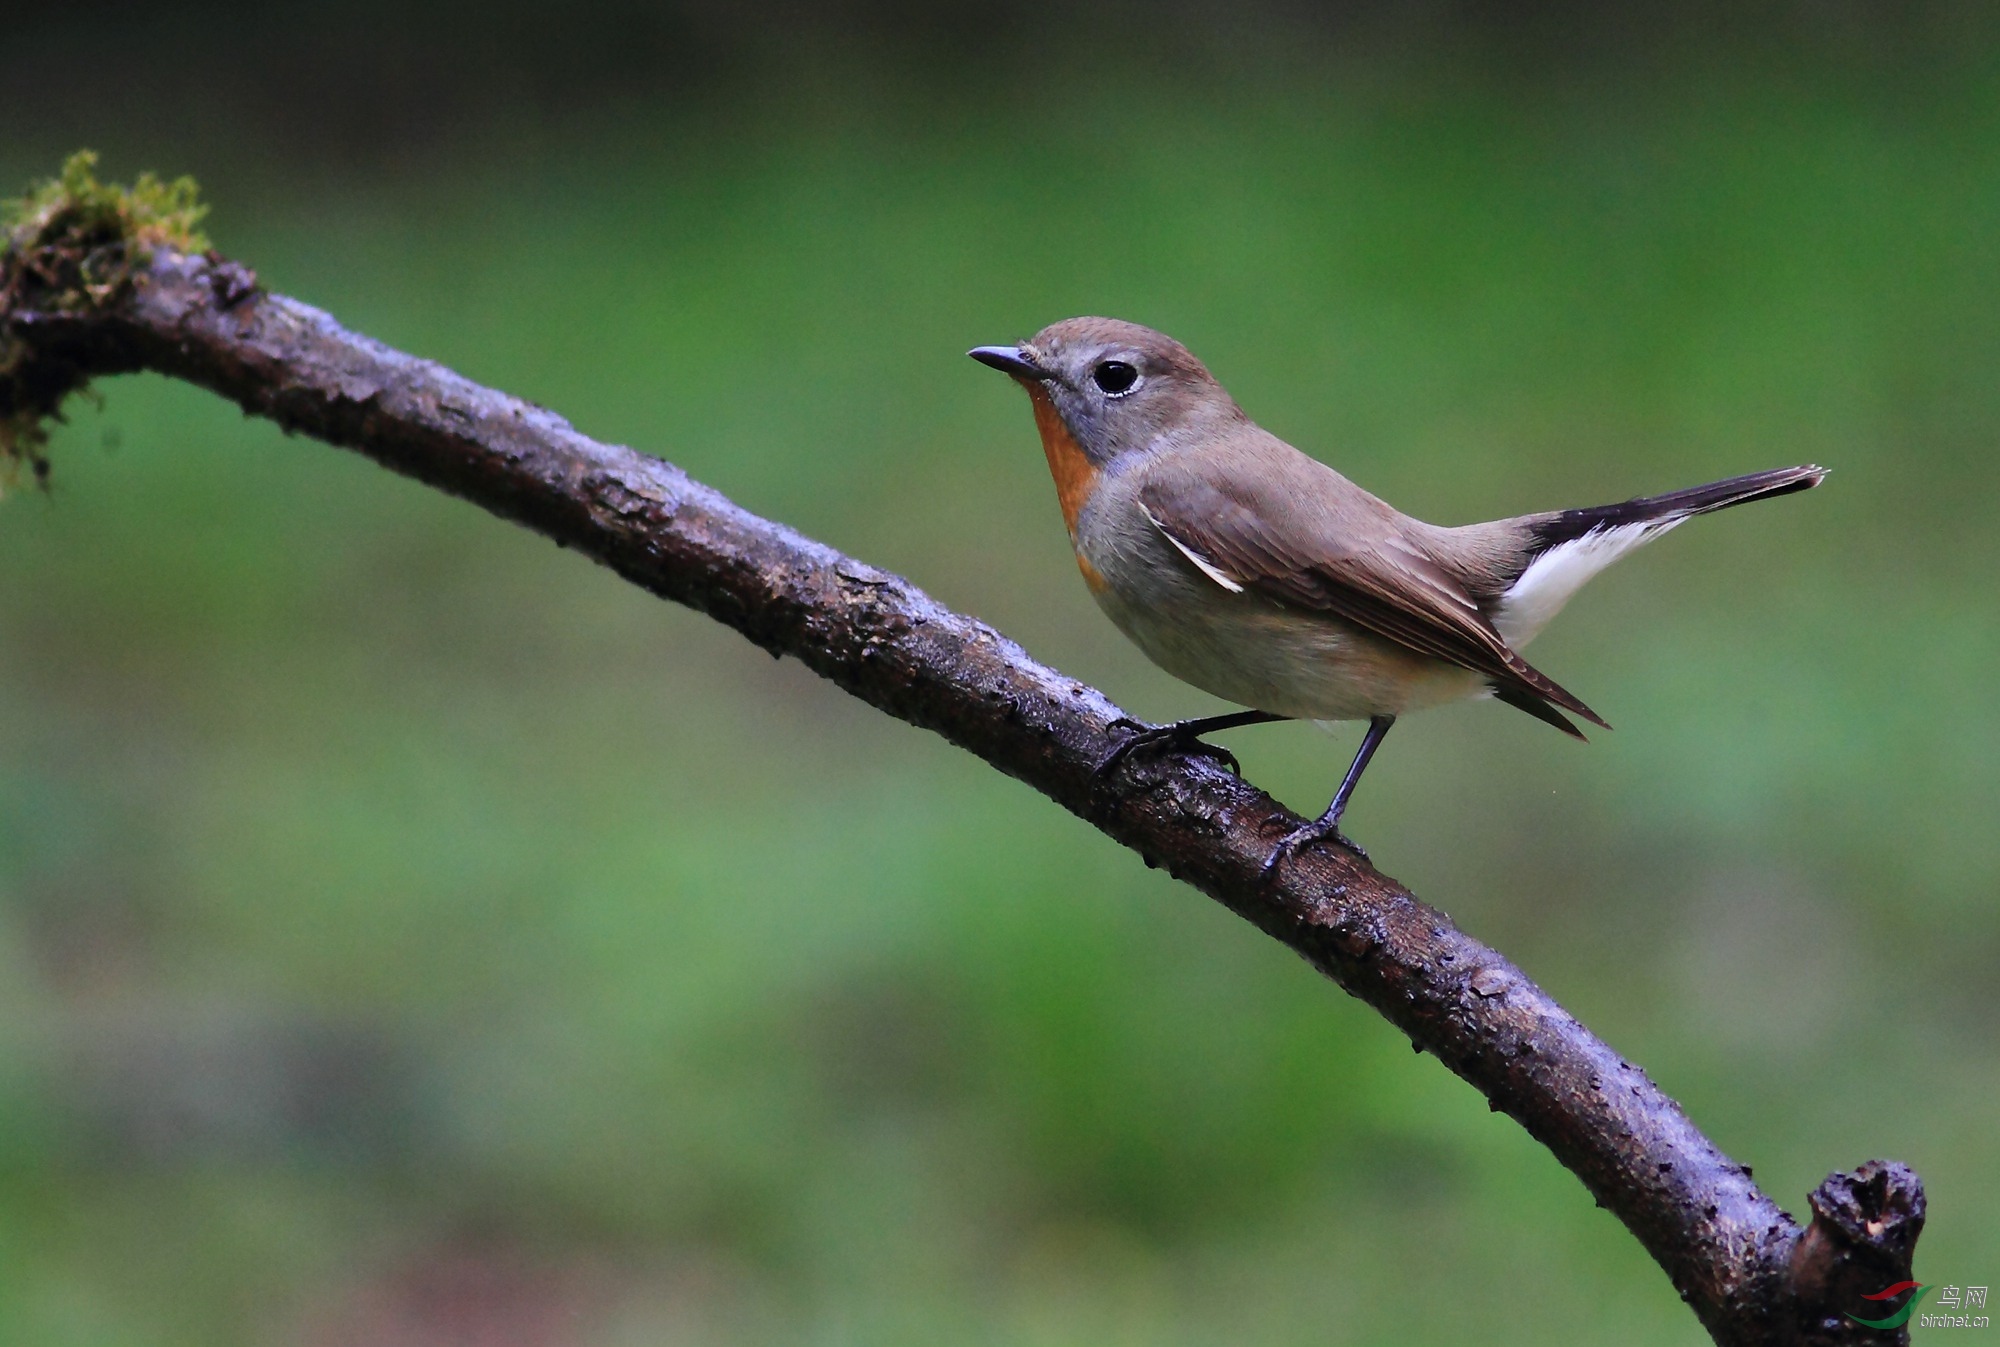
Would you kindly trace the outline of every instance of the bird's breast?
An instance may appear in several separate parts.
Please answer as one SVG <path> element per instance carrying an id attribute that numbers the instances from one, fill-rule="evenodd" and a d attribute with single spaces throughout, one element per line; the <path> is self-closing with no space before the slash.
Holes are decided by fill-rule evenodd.
<path id="1" fill-rule="evenodd" d="M 1100 472 L 1077 444 L 1045 389 L 1033 384 L 1029 389 L 1035 418 L 1066 525 L 1074 541 L 1077 534 L 1078 518 L 1097 486 Z M 1091 582 L 1091 568 L 1084 562 L 1086 582 Z"/>

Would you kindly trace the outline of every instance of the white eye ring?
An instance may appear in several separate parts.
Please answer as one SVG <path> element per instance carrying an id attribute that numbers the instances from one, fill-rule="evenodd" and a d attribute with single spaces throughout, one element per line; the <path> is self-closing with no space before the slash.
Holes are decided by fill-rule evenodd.
<path id="1" fill-rule="evenodd" d="M 1090 376 L 1093 383 L 1108 398 L 1121 398 L 1128 395 L 1140 385 L 1141 378 L 1136 367 L 1127 361 L 1114 360 L 1102 360 L 1091 369 Z"/>

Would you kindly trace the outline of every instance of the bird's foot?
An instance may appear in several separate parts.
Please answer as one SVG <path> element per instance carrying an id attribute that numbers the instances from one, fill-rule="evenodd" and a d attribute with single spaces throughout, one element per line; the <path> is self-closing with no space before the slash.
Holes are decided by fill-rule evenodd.
<path id="1" fill-rule="evenodd" d="M 1261 869 L 1261 879 L 1268 881 L 1273 878 L 1282 862 L 1301 848 L 1323 840 L 1329 840 L 1364 860 L 1368 859 L 1367 851 L 1342 833 L 1337 826 L 1338 819 L 1323 816 L 1294 830 L 1278 842 L 1266 859 Z"/>
<path id="2" fill-rule="evenodd" d="M 1133 731 L 1101 759 L 1093 770 L 1093 778 L 1102 780 L 1137 751 L 1151 753 L 1169 749 L 1190 755 L 1211 758 L 1237 776 L 1241 776 L 1240 762 L 1229 749 L 1200 740 L 1198 726 L 1185 722 L 1153 726 L 1125 717 L 1118 717 L 1108 728 L 1124 728 Z"/>

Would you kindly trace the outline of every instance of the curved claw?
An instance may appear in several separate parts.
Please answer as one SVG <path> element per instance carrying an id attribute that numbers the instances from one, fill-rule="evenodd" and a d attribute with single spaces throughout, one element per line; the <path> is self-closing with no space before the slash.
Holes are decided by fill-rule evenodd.
<path id="1" fill-rule="evenodd" d="M 1241 776 L 1240 763 L 1231 750 L 1202 740 L 1185 726 L 1177 724 L 1151 726 L 1123 717 L 1111 722 L 1111 728 L 1127 727 L 1134 731 L 1102 758 L 1093 770 L 1093 777 L 1103 778 L 1136 751 L 1151 751 L 1167 745 L 1188 755 L 1207 757 L 1217 761 L 1237 776 Z"/>
<path id="2" fill-rule="evenodd" d="M 1242 772 L 1240 761 L 1232 751 L 1225 747 L 1196 738 L 1182 744 L 1182 751 L 1191 755 L 1212 758 L 1232 774 L 1241 778 Z"/>
<path id="3" fill-rule="evenodd" d="M 1121 717 L 1110 723 L 1109 729 L 1128 728 L 1133 732 L 1104 755 L 1093 768 L 1092 777 L 1100 779 L 1107 775 L 1134 751 L 1152 741 L 1149 737 L 1157 729 L 1126 717 Z"/>
<path id="4" fill-rule="evenodd" d="M 1261 879 L 1270 881 L 1280 864 L 1300 848 L 1322 840 L 1330 840 L 1364 860 L 1368 859 L 1368 852 L 1339 831 L 1337 821 L 1322 818 L 1298 827 L 1277 843 L 1261 867 Z"/>

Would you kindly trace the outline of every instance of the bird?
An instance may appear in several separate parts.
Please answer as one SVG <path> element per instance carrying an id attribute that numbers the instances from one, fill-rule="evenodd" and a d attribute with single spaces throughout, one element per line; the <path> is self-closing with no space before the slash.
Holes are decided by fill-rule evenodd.
<path id="1" fill-rule="evenodd" d="M 1542 512 L 1456 527 L 1439 527 L 1407 515 L 1252 421 L 1201 361 L 1174 338 L 1134 322 L 1079 316 L 1054 323 L 1020 344 L 974 347 L 971 358 L 1010 375 L 1027 393 L 1080 573 L 1102 611 L 1148 658 L 1175 677 L 1246 710 L 1152 726 L 1121 720 L 1127 736 L 1096 765 L 1101 776 L 1137 751 L 1174 749 L 1235 760 L 1200 736 L 1245 725 L 1291 720 L 1368 722 L 1361 744 L 1326 811 L 1282 837 L 1263 862 L 1266 877 L 1300 848 L 1325 840 L 1367 856 L 1339 827 L 1356 786 L 1392 725 L 1405 714 L 1466 699 L 1493 697 L 1581 740 L 1575 717 L 1609 730 L 1609 722 L 1519 654 L 1586 581 L 1621 557 L 1697 515 L 1813 488 L 1828 475 L 1818 464 L 1780 468 L 1610 505 Z"/>

